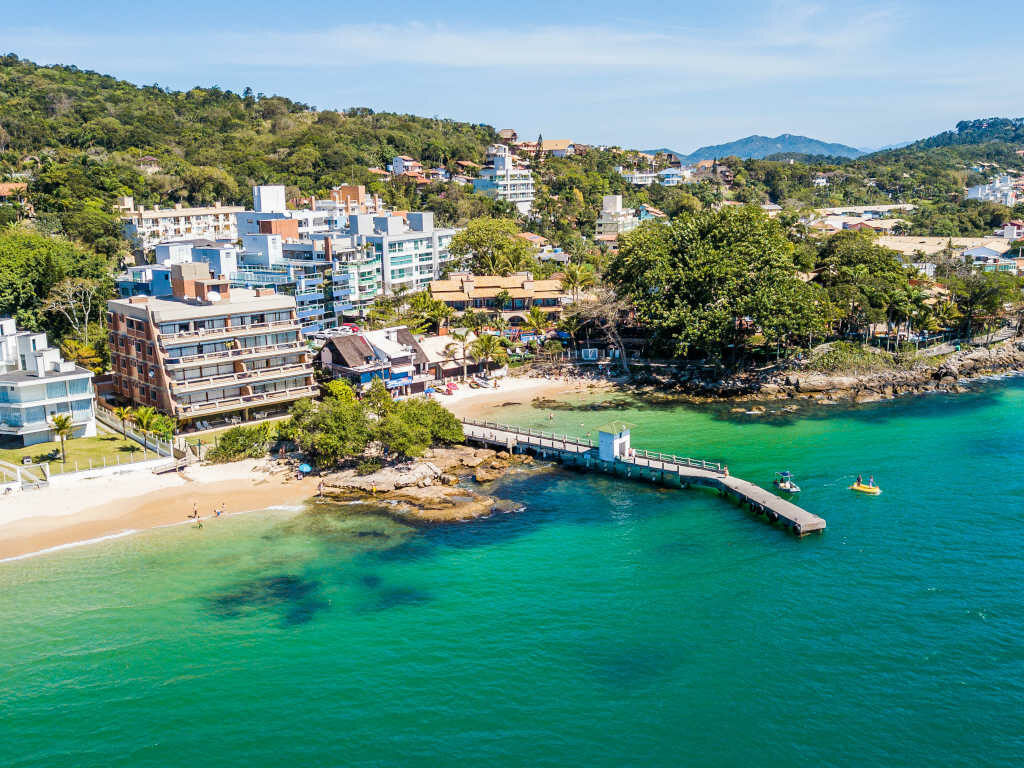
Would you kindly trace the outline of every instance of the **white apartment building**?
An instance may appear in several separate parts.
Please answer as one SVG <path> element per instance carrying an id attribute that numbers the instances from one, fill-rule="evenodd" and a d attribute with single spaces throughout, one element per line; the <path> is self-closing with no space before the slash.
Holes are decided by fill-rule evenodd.
<path id="1" fill-rule="evenodd" d="M 609 235 L 616 235 L 630 231 L 638 226 L 640 221 L 634 209 L 624 208 L 621 195 L 607 195 L 602 197 L 602 207 L 596 223 L 596 236 Z"/>
<path id="2" fill-rule="evenodd" d="M 523 214 L 530 214 L 535 194 L 535 190 L 532 172 L 527 169 L 516 167 L 507 145 L 490 145 L 487 152 L 492 164 L 481 170 L 478 178 L 473 180 L 474 191 L 496 199 L 504 200 L 515 205 L 518 211 Z"/>
<path id="3" fill-rule="evenodd" d="M 626 171 L 622 166 L 615 168 L 621 176 L 629 183 L 638 186 L 650 186 L 659 180 L 659 174 L 653 171 L 633 170 Z"/>
<path id="4" fill-rule="evenodd" d="M 659 183 L 664 186 L 677 186 L 686 183 L 692 179 L 695 171 L 689 167 L 674 168 L 670 167 L 658 172 Z"/>
<path id="5" fill-rule="evenodd" d="M 395 156 L 392 162 L 392 172 L 397 176 L 406 173 L 422 173 L 424 169 L 422 163 L 409 156 Z"/>
<path id="6" fill-rule="evenodd" d="M 46 334 L 18 330 L 14 319 L 2 318 L 0 322 L 0 438 L 14 439 L 26 446 L 54 440 L 51 422 L 53 415 L 71 415 L 74 437 L 96 436 L 96 426 L 93 401 L 92 372 L 63 359 L 59 350 L 49 346 Z"/>
<path id="7" fill-rule="evenodd" d="M 272 234 L 245 235 L 239 270 L 232 279 L 236 285 L 274 285 L 281 289 L 294 283 L 299 318 L 308 330 L 331 327 L 345 316 L 362 316 L 378 297 L 392 293 L 396 289 L 422 290 L 448 266 L 452 259 L 448 249 L 457 229 L 436 227 L 431 212 L 414 212 L 399 216 L 349 215 L 344 228 L 293 242 L 283 242 L 280 236 Z M 330 270 L 329 285 L 314 284 L 317 274 L 325 275 Z"/>
<path id="8" fill-rule="evenodd" d="M 122 198 L 119 208 L 123 211 L 121 218 L 123 231 L 136 247 L 146 252 L 151 251 L 156 244 L 167 241 L 202 238 L 212 240 L 234 241 L 238 236 L 235 215 L 245 210 L 240 206 L 225 206 L 218 202 L 208 207 L 185 208 L 180 203 L 171 208 L 162 208 L 155 206 L 150 210 L 142 206 L 135 207 L 133 197 Z"/>
<path id="9" fill-rule="evenodd" d="M 994 233 L 998 236 L 1012 241 L 1024 239 L 1024 220 L 1012 220 Z"/>
<path id="10" fill-rule="evenodd" d="M 350 302 L 354 312 L 362 314 L 378 296 L 392 294 L 396 288 L 414 291 L 426 289 L 431 281 L 437 279 L 453 259 L 448 250 L 457 229 L 435 227 L 433 213 L 429 212 L 407 213 L 404 219 L 398 216 L 353 216 L 348 220 L 354 248 L 346 253 L 354 262 L 347 265 Z M 335 274 L 340 272 L 339 266 L 346 263 L 344 259 L 336 259 Z"/>
<path id="11" fill-rule="evenodd" d="M 290 230 L 295 237 L 302 239 L 344 230 L 351 215 L 384 213 L 384 205 L 379 196 L 367 193 L 364 187 L 356 185 L 344 185 L 331 190 L 331 200 L 313 200 L 310 208 L 288 210 L 285 204 L 285 187 L 281 185 L 265 185 L 253 187 L 253 211 L 241 211 L 235 216 L 238 236 L 277 233 L 285 233 L 288 227 L 274 224 L 275 221 L 296 221 L 296 226 Z"/>
<path id="12" fill-rule="evenodd" d="M 971 187 L 967 189 L 967 199 L 992 202 L 1011 207 L 1015 206 L 1017 202 L 1017 196 L 1013 184 L 1013 178 L 1008 175 L 1001 175 L 988 184 Z"/>

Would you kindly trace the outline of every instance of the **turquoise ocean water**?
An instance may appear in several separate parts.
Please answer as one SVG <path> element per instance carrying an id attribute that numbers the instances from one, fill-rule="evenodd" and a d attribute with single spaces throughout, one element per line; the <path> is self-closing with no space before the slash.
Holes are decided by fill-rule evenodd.
<path id="1" fill-rule="evenodd" d="M 633 423 L 634 445 L 726 461 L 733 473 L 766 485 L 775 470 L 791 468 L 804 489 L 801 504 L 828 519 L 828 532 L 800 540 L 703 491 L 666 490 L 555 470 L 515 473 L 492 489 L 523 508 L 470 524 L 413 528 L 355 504 L 270 510 L 213 521 L 200 531 L 181 526 L 0 565 L 0 766 L 385 766 L 389 765 L 1010 766 L 1024 763 L 1024 380 L 1010 378 L 957 397 L 933 396 L 847 409 L 752 417 L 721 408 L 648 407 L 634 402 L 613 416 Z M 549 419 L 526 405 L 506 408 L 506 420 L 579 433 L 613 417 L 580 404 Z M 845 488 L 857 473 L 873 474 L 885 493 L 877 498 L 858 497 Z"/>

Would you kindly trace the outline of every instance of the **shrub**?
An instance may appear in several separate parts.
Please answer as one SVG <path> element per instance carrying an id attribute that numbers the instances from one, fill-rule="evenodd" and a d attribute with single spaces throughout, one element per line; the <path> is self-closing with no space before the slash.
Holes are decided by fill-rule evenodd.
<path id="1" fill-rule="evenodd" d="M 225 463 L 246 458 L 260 458 L 266 455 L 275 432 L 273 426 L 269 423 L 262 423 L 250 426 L 238 426 L 230 429 L 220 436 L 217 446 L 207 454 L 206 459 L 213 463 Z"/>
<path id="2" fill-rule="evenodd" d="M 380 470 L 383 465 L 381 461 L 376 459 L 371 459 L 360 462 L 356 468 L 357 475 L 370 475 Z"/>
<path id="3" fill-rule="evenodd" d="M 808 367 L 812 370 L 824 373 L 861 373 L 891 369 L 895 365 L 891 354 L 880 350 L 873 351 L 859 344 L 848 342 L 835 342 L 826 350 L 812 358 Z"/>

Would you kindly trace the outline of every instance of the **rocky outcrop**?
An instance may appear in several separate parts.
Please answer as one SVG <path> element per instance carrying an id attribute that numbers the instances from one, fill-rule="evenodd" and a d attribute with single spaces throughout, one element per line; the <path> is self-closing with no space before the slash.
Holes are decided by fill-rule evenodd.
<path id="1" fill-rule="evenodd" d="M 377 500 L 386 501 L 394 514 L 427 522 L 447 522 L 472 519 L 489 514 L 496 508 L 503 508 L 503 501 L 458 486 L 460 475 L 471 474 L 478 483 L 488 483 L 498 479 L 513 465 L 524 465 L 533 462 L 533 457 L 467 446 L 454 446 L 429 450 L 423 460 L 400 463 L 384 467 L 372 474 L 360 475 L 353 469 L 337 471 L 322 477 L 325 494 L 346 499 L 368 495 Z"/>
<path id="2" fill-rule="evenodd" d="M 929 364 L 926 358 L 911 369 L 882 370 L 855 376 L 797 372 L 775 373 L 752 386 L 747 399 L 773 399 L 780 398 L 811 399 L 821 401 L 867 403 L 903 395 L 936 391 L 962 392 L 964 382 L 978 376 L 1024 370 L 1024 342 L 1007 342 L 990 348 L 982 347 L 966 350 Z"/>
<path id="3" fill-rule="evenodd" d="M 425 487 L 407 487 L 388 494 L 387 499 L 394 504 L 393 508 L 397 514 L 428 522 L 451 522 L 474 519 L 492 514 L 498 502 L 497 499 L 460 488 L 440 485 Z"/>
<path id="4" fill-rule="evenodd" d="M 432 462 L 408 462 L 385 467 L 371 474 L 358 475 L 355 470 L 340 471 L 324 477 L 323 482 L 327 490 L 374 492 L 385 493 L 412 486 L 425 487 L 433 485 L 443 474 L 441 469 Z"/>
<path id="5" fill-rule="evenodd" d="M 667 373 L 656 378 L 641 376 L 637 377 L 646 398 L 684 399 L 699 402 L 714 402 L 723 400 L 766 401 L 781 399 L 864 403 L 911 394 L 936 391 L 957 392 L 963 389 L 965 381 L 978 376 L 1024 370 L 1024 341 L 1016 339 L 987 347 L 974 347 L 944 357 L 920 358 L 913 367 L 884 369 L 861 374 L 829 374 L 800 369 L 781 371 L 770 369 L 750 370 L 722 378 L 713 369 L 692 364 L 664 365 L 660 368 Z M 747 408 L 743 411 L 750 414 L 753 409 Z"/>

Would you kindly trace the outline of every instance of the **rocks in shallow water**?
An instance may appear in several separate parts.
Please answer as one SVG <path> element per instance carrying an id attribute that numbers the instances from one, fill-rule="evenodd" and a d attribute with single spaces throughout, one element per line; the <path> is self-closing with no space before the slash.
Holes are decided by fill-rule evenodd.
<path id="1" fill-rule="evenodd" d="M 451 522 L 476 518 L 490 514 L 496 503 L 495 499 L 461 488 L 442 486 L 433 486 L 426 488 L 405 488 L 388 494 L 387 499 L 397 504 L 396 510 L 399 514 L 419 520 L 431 522 Z"/>
<path id="2" fill-rule="evenodd" d="M 503 476 L 505 470 L 505 466 L 499 465 L 499 467 L 478 467 L 474 475 L 474 479 L 479 483 L 484 483 L 493 481 Z"/>

